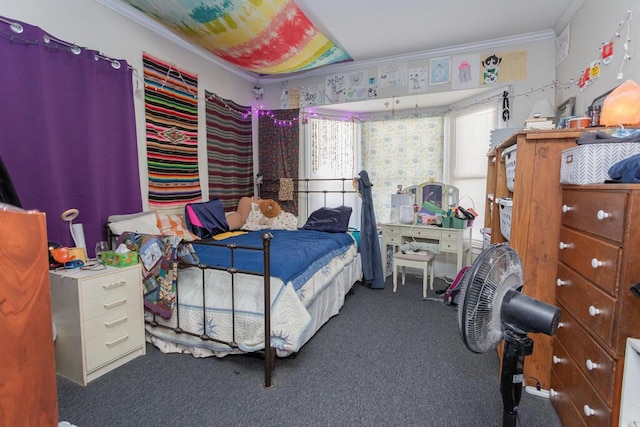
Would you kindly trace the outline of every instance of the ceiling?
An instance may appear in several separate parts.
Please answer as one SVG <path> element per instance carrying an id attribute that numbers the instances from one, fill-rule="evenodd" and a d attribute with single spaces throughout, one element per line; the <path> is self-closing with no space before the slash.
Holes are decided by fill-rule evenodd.
<path id="1" fill-rule="evenodd" d="M 485 49 L 506 44 L 553 37 L 565 27 L 583 0 L 540 0 L 527 2 L 508 0 L 458 0 L 454 3 L 419 0 L 292 0 L 315 28 L 333 44 L 338 52 L 343 52 L 350 60 L 344 61 L 345 56 L 338 57 L 341 62 L 297 72 L 272 73 L 262 74 L 233 64 L 212 53 L 212 49 L 176 30 L 176 23 L 163 22 L 156 11 L 180 8 L 191 10 L 202 6 L 221 8 L 233 3 L 238 4 L 244 2 L 252 6 L 269 8 L 268 4 L 281 4 L 289 0 L 95 0 L 194 51 L 207 57 L 230 71 L 255 82 L 266 83 L 295 78 L 344 71 L 382 63 L 390 60 L 405 61 L 452 54 L 460 52 Z M 144 13 L 139 4 L 155 9 L 156 13 Z M 409 101 L 413 107 L 417 102 Z"/>

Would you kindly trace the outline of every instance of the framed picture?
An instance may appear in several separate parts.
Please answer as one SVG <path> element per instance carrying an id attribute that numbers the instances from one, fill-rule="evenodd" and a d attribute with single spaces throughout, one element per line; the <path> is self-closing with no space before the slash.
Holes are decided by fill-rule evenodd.
<path id="1" fill-rule="evenodd" d="M 451 57 L 442 57 L 440 58 L 432 58 L 430 61 L 430 79 L 429 81 L 430 85 L 437 85 L 442 84 L 449 83 L 451 79 Z"/>
<path id="2" fill-rule="evenodd" d="M 567 120 L 574 116 L 575 97 L 571 97 L 557 107 L 556 118 L 556 124 L 558 128 L 567 128 Z"/>

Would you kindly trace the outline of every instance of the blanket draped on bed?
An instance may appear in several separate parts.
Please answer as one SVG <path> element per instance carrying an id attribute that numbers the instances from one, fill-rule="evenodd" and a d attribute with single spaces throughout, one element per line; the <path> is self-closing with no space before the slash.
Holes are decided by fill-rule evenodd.
<path id="1" fill-rule="evenodd" d="M 183 242 L 180 236 L 166 236 L 139 234 L 128 232 L 121 235 L 116 245 L 125 244 L 132 249 L 139 250 L 142 273 L 144 300 L 145 309 L 157 314 L 166 319 L 170 318 L 176 302 L 175 299 L 177 283 L 177 274 L 178 260 L 183 259 L 188 262 L 197 263 L 197 259 L 190 244 Z"/>
<path id="2" fill-rule="evenodd" d="M 353 237 L 347 233 L 331 233 L 309 230 L 269 230 L 272 237 L 270 245 L 272 262 L 270 266 L 271 276 L 280 278 L 285 284 L 291 282 L 296 290 L 308 280 L 310 274 L 318 270 L 328 261 L 354 242 Z M 194 241 L 194 248 L 200 263 L 211 266 L 228 268 L 231 266 L 230 251 L 226 246 L 201 244 Z M 264 265 L 262 253 L 254 250 L 244 249 L 235 249 L 234 258 L 234 268 L 259 273 L 264 272 Z M 254 231 L 217 242 L 226 245 L 231 243 L 254 248 L 262 248 L 263 244 L 262 236 L 265 231 Z M 310 265 L 318 268 L 309 268 Z"/>

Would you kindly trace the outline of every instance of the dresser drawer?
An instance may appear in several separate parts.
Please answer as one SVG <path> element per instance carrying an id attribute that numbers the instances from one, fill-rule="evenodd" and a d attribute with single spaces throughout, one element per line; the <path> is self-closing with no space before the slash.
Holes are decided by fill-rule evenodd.
<path id="1" fill-rule="evenodd" d="M 571 398 L 574 405 L 578 410 L 584 422 L 589 426 L 610 426 L 612 421 L 612 411 L 606 404 L 584 376 L 580 370 L 573 362 L 568 353 L 561 343 L 556 341 L 554 344 L 554 350 L 555 356 L 559 358 L 560 362 L 553 365 L 552 370 L 556 375 L 558 380 L 562 383 L 566 392 Z"/>
<path id="2" fill-rule="evenodd" d="M 400 236 L 402 232 L 402 228 L 398 226 L 391 225 L 387 225 L 385 224 L 382 228 L 383 235 L 386 239 L 394 235 L 396 236 Z"/>
<path id="3" fill-rule="evenodd" d="M 561 227 L 560 234 L 560 239 L 559 260 L 571 267 L 593 282 L 611 295 L 617 295 L 616 282 L 617 284 L 617 270 L 620 253 L 619 247 L 594 238 L 588 235 L 580 233 L 565 227 Z"/>
<path id="4" fill-rule="evenodd" d="M 115 290 L 107 296 L 100 297 L 89 300 L 83 302 L 81 307 L 84 321 L 105 315 L 121 307 L 128 306 L 132 306 L 136 310 L 140 310 L 141 293 L 142 291 L 136 286 L 129 286 Z"/>
<path id="5" fill-rule="evenodd" d="M 581 413 L 574 405 L 562 382 L 558 378 L 554 370 L 552 370 L 550 377 L 551 386 L 550 395 L 551 402 L 564 427 L 582 427 L 587 425 L 583 419 Z"/>
<path id="6" fill-rule="evenodd" d="M 612 346 L 613 328 L 615 313 L 615 300 L 600 290 L 564 264 L 560 263 L 557 270 L 558 281 L 563 285 L 556 288 L 556 298 L 569 313 L 590 331 L 602 339 L 608 346 Z M 560 321 L 565 322 L 562 316 Z"/>
<path id="7" fill-rule="evenodd" d="M 140 286 L 140 277 L 141 273 L 138 267 L 121 271 L 117 274 L 100 275 L 100 276 L 85 279 L 81 281 L 83 300 L 87 300 L 103 296 L 107 296 L 127 287 L 136 287 Z"/>
<path id="8" fill-rule="evenodd" d="M 442 235 L 442 231 L 438 228 L 416 227 L 412 230 L 411 235 L 416 238 L 429 239 L 440 239 Z"/>
<path id="9" fill-rule="evenodd" d="M 594 387 L 609 406 L 613 406 L 613 400 L 614 374 L 616 367 L 616 362 L 565 310 L 562 314 L 562 327 L 557 329 L 555 343 L 561 343 L 572 357 L 574 361 L 588 380 Z M 554 357 L 553 362 L 555 364 L 561 361 Z"/>
<path id="10" fill-rule="evenodd" d="M 95 369 L 132 351 L 144 345 L 143 328 L 129 328 L 124 326 L 120 326 L 109 332 L 85 342 L 86 358 L 86 369 L 89 373 Z"/>
<path id="11" fill-rule="evenodd" d="M 128 329 L 133 328 L 139 328 L 142 316 L 141 309 L 133 304 L 127 304 L 116 307 L 110 312 L 101 316 L 96 317 L 84 322 L 84 329 L 85 339 L 89 340 L 114 330 L 123 326 Z"/>
<path id="12" fill-rule="evenodd" d="M 563 190 L 563 206 L 562 223 L 566 225 L 586 231 L 590 233 L 610 239 L 618 242 L 622 241 L 624 222 L 624 218 L 627 201 L 627 194 L 623 193 L 606 191 L 575 191 L 568 189 Z M 599 212 L 606 214 L 606 218 L 599 219 Z"/>

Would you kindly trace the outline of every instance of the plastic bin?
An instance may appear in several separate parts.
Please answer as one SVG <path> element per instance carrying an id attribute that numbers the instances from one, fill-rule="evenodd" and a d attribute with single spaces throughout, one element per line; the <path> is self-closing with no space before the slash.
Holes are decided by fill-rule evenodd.
<path id="1" fill-rule="evenodd" d="M 517 145 L 513 145 L 505 149 L 502 153 L 502 155 L 505 161 L 506 177 L 506 184 L 509 191 L 513 192 L 514 190 L 515 175 L 516 161 L 516 155 Z"/>
<path id="2" fill-rule="evenodd" d="M 512 199 L 504 198 L 500 198 L 495 202 L 499 205 L 500 211 L 500 229 L 501 233 L 508 242 L 510 240 L 510 236 L 512 215 L 512 207 L 513 203 Z"/>

